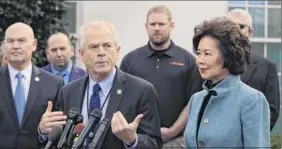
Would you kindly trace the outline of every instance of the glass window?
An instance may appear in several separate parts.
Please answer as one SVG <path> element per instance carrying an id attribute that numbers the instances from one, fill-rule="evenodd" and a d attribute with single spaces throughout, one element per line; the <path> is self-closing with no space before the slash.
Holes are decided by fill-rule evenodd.
<path id="1" fill-rule="evenodd" d="M 264 8 L 249 8 L 249 11 L 252 17 L 253 21 L 254 34 L 252 35 L 255 37 L 264 37 L 264 25 L 265 21 Z"/>
<path id="2" fill-rule="evenodd" d="M 281 9 L 269 8 L 268 9 L 268 37 L 277 37 L 281 38 Z"/>
<path id="3" fill-rule="evenodd" d="M 277 77 L 279 78 L 280 89 L 282 89 L 282 76 L 281 75 Z"/>
<path id="4" fill-rule="evenodd" d="M 254 53 L 259 55 L 264 56 L 264 44 L 262 43 L 252 43 L 251 47 L 252 45 L 252 53 Z"/>
<path id="5" fill-rule="evenodd" d="M 245 10 L 245 8 L 243 7 L 229 7 L 228 12 L 229 12 L 234 9 L 241 9 Z"/>
<path id="6" fill-rule="evenodd" d="M 281 43 L 268 43 L 267 46 L 267 58 L 276 63 L 278 73 L 279 72 L 281 72 L 282 62 L 282 54 Z"/>
<path id="7" fill-rule="evenodd" d="M 76 7 L 77 3 L 75 2 L 66 2 L 68 9 L 66 15 L 63 19 L 67 21 L 69 24 L 69 28 L 68 28 L 70 33 L 74 33 L 76 32 L 76 28 L 77 16 L 76 18 L 77 11 Z"/>
<path id="8" fill-rule="evenodd" d="M 249 3 L 247 4 L 252 5 L 261 5 L 259 6 L 263 5 L 262 6 L 266 3 L 263 1 L 255 1 L 251 0 L 247 2 Z"/>
<path id="9" fill-rule="evenodd" d="M 281 5 L 281 1 L 276 0 L 278 1 L 272 0 L 270 1 L 268 1 L 268 5 Z"/>
<path id="10" fill-rule="evenodd" d="M 282 74 L 280 76 L 278 76 L 278 79 L 279 79 L 279 84 L 280 84 L 280 99 L 282 99 Z M 281 125 L 281 128 L 282 128 L 282 125 Z M 282 140 L 282 137 L 281 140 Z M 281 116 L 280 117 L 281 117 Z M 282 118 L 281 118 L 282 119 Z M 282 120 L 281 120 L 282 121 Z M 282 122 L 281 122 L 282 123 Z M 281 130 L 282 130 L 282 129 Z"/>
<path id="11" fill-rule="evenodd" d="M 236 0 L 232 1 L 229 1 L 229 5 L 245 5 L 246 2 L 241 0 L 239 1 L 234 1 Z"/>

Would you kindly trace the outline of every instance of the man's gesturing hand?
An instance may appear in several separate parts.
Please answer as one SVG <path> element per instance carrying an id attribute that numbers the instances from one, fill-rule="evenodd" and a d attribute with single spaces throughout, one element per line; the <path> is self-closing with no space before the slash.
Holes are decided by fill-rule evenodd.
<path id="1" fill-rule="evenodd" d="M 48 105 L 46 110 L 41 119 L 39 126 L 40 131 L 44 134 L 48 134 L 54 126 L 61 125 L 61 126 L 66 124 L 66 122 L 67 116 L 63 115 L 63 113 L 62 111 L 52 112 L 52 108 L 53 106 L 51 101 L 48 101 Z"/>
<path id="2" fill-rule="evenodd" d="M 117 111 L 119 112 L 114 113 L 111 123 L 112 131 L 115 136 L 116 136 L 126 144 L 129 145 L 133 144 L 136 140 L 137 136 L 137 132 L 136 132 L 140 121 L 143 116 L 143 114 L 139 114 L 132 123 L 128 123 L 124 117 L 121 112 Z"/>

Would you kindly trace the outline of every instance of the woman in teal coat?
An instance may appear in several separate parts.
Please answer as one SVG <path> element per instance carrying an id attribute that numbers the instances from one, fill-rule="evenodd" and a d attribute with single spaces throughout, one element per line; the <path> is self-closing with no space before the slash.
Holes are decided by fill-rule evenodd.
<path id="1" fill-rule="evenodd" d="M 186 148 L 192 148 L 196 147 L 205 148 L 243 148 L 247 147 L 266 148 L 270 148 L 270 111 L 268 103 L 264 95 L 260 92 L 248 86 L 241 81 L 240 76 L 245 70 L 250 60 L 250 54 L 251 50 L 250 41 L 240 32 L 240 28 L 236 24 L 224 17 L 216 17 L 199 25 L 194 29 L 195 34 L 193 38 L 193 46 L 196 53 L 196 63 L 202 78 L 206 80 L 203 84 L 203 90 L 194 94 L 189 101 L 189 112 L 187 125 L 184 133 Z"/>

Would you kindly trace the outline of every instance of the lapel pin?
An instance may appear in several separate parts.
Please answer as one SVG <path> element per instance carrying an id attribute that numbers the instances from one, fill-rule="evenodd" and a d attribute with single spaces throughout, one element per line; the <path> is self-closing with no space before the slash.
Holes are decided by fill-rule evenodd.
<path id="1" fill-rule="evenodd" d="M 117 92 L 117 94 L 120 94 L 118 95 L 122 94 L 122 90 L 120 89 L 118 89 Z"/>
<path id="2" fill-rule="evenodd" d="M 40 80 L 39 77 L 35 77 L 35 81 L 39 82 L 38 81 Z"/>

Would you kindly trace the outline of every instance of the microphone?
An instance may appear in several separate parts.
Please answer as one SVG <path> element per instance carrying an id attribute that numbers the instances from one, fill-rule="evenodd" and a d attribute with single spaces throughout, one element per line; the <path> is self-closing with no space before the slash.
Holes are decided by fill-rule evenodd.
<path id="1" fill-rule="evenodd" d="M 76 130 L 74 130 L 78 128 L 76 127 L 80 128 L 79 127 L 81 128 L 82 123 L 83 124 L 83 128 L 81 129 L 79 133 L 81 133 L 83 129 L 85 126 L 82 122 L 83 122 L 83 115 L 81 114 L 79 114 L 79 118 L 78 116 L 76 123 L 73 125 L 72 126 L 70 130 L 70 134 L 68 136 L 67 142 L 66 144 L 67 148 L 71 148 L 73 141 L 73 140 L 75 133 Z"/>
<path id="2" fill-rule="evenodd" d="M 98 143 L 105 132 L 106 129 L 108 124 L 109 124 L 109 120 L 106 118 L 104 118 L 101 123 L 91 143 L 89 147 L 90 148 L 96 149 L 95 148 L 97 147 Z"/>
<path id="3" fill-rule="evenodd" d="M 65 144 L 67 140 L 67 136 L 69 135 L 70 130 L 73 125 L 74 124 L 75 124 L 79 116 L 80 110 L 77 108 L 71 108 L 68 113 L 68 119 L 62 135 L 61 136 L 57 146 L 58 149 L 64 148 L 63 147 Z"/>
<path id="4" fill-rule="evenodd" d="M 85 124 L 83 123 L 81 123 L 76 126 L 75 127 L 73 133 L 73 137 L 71 141 L 76 142 L 79 136 L 80 133 L 81 135 L 81 133 L 85 127 Z"/>
<path id="5" fill-rule="evenodd" d="M 92 127 L 96 125 L 99 122 L 102 115 L 102 112 L 98 109 L 94 109 L 90 114 L 90 118 L 87 125 L 86 126 L 83 130 L 78 138 L 77 142 L 74 142 L 74 146 L 73 144 L 72 148 L 80 148 L 82 146 L 85 139 L 89 133 Z"/>
<path id="6" fill-rule="evenodd" d="M 56 126 L 52 128 L 51 131 L 48 136 L 48 141 L 44 149 L 48 149 L 50 148 L 52 144 L 54 144 L 59 140 L 61 135 L 63 132 L 63 128 L 60 126 Z"/>

